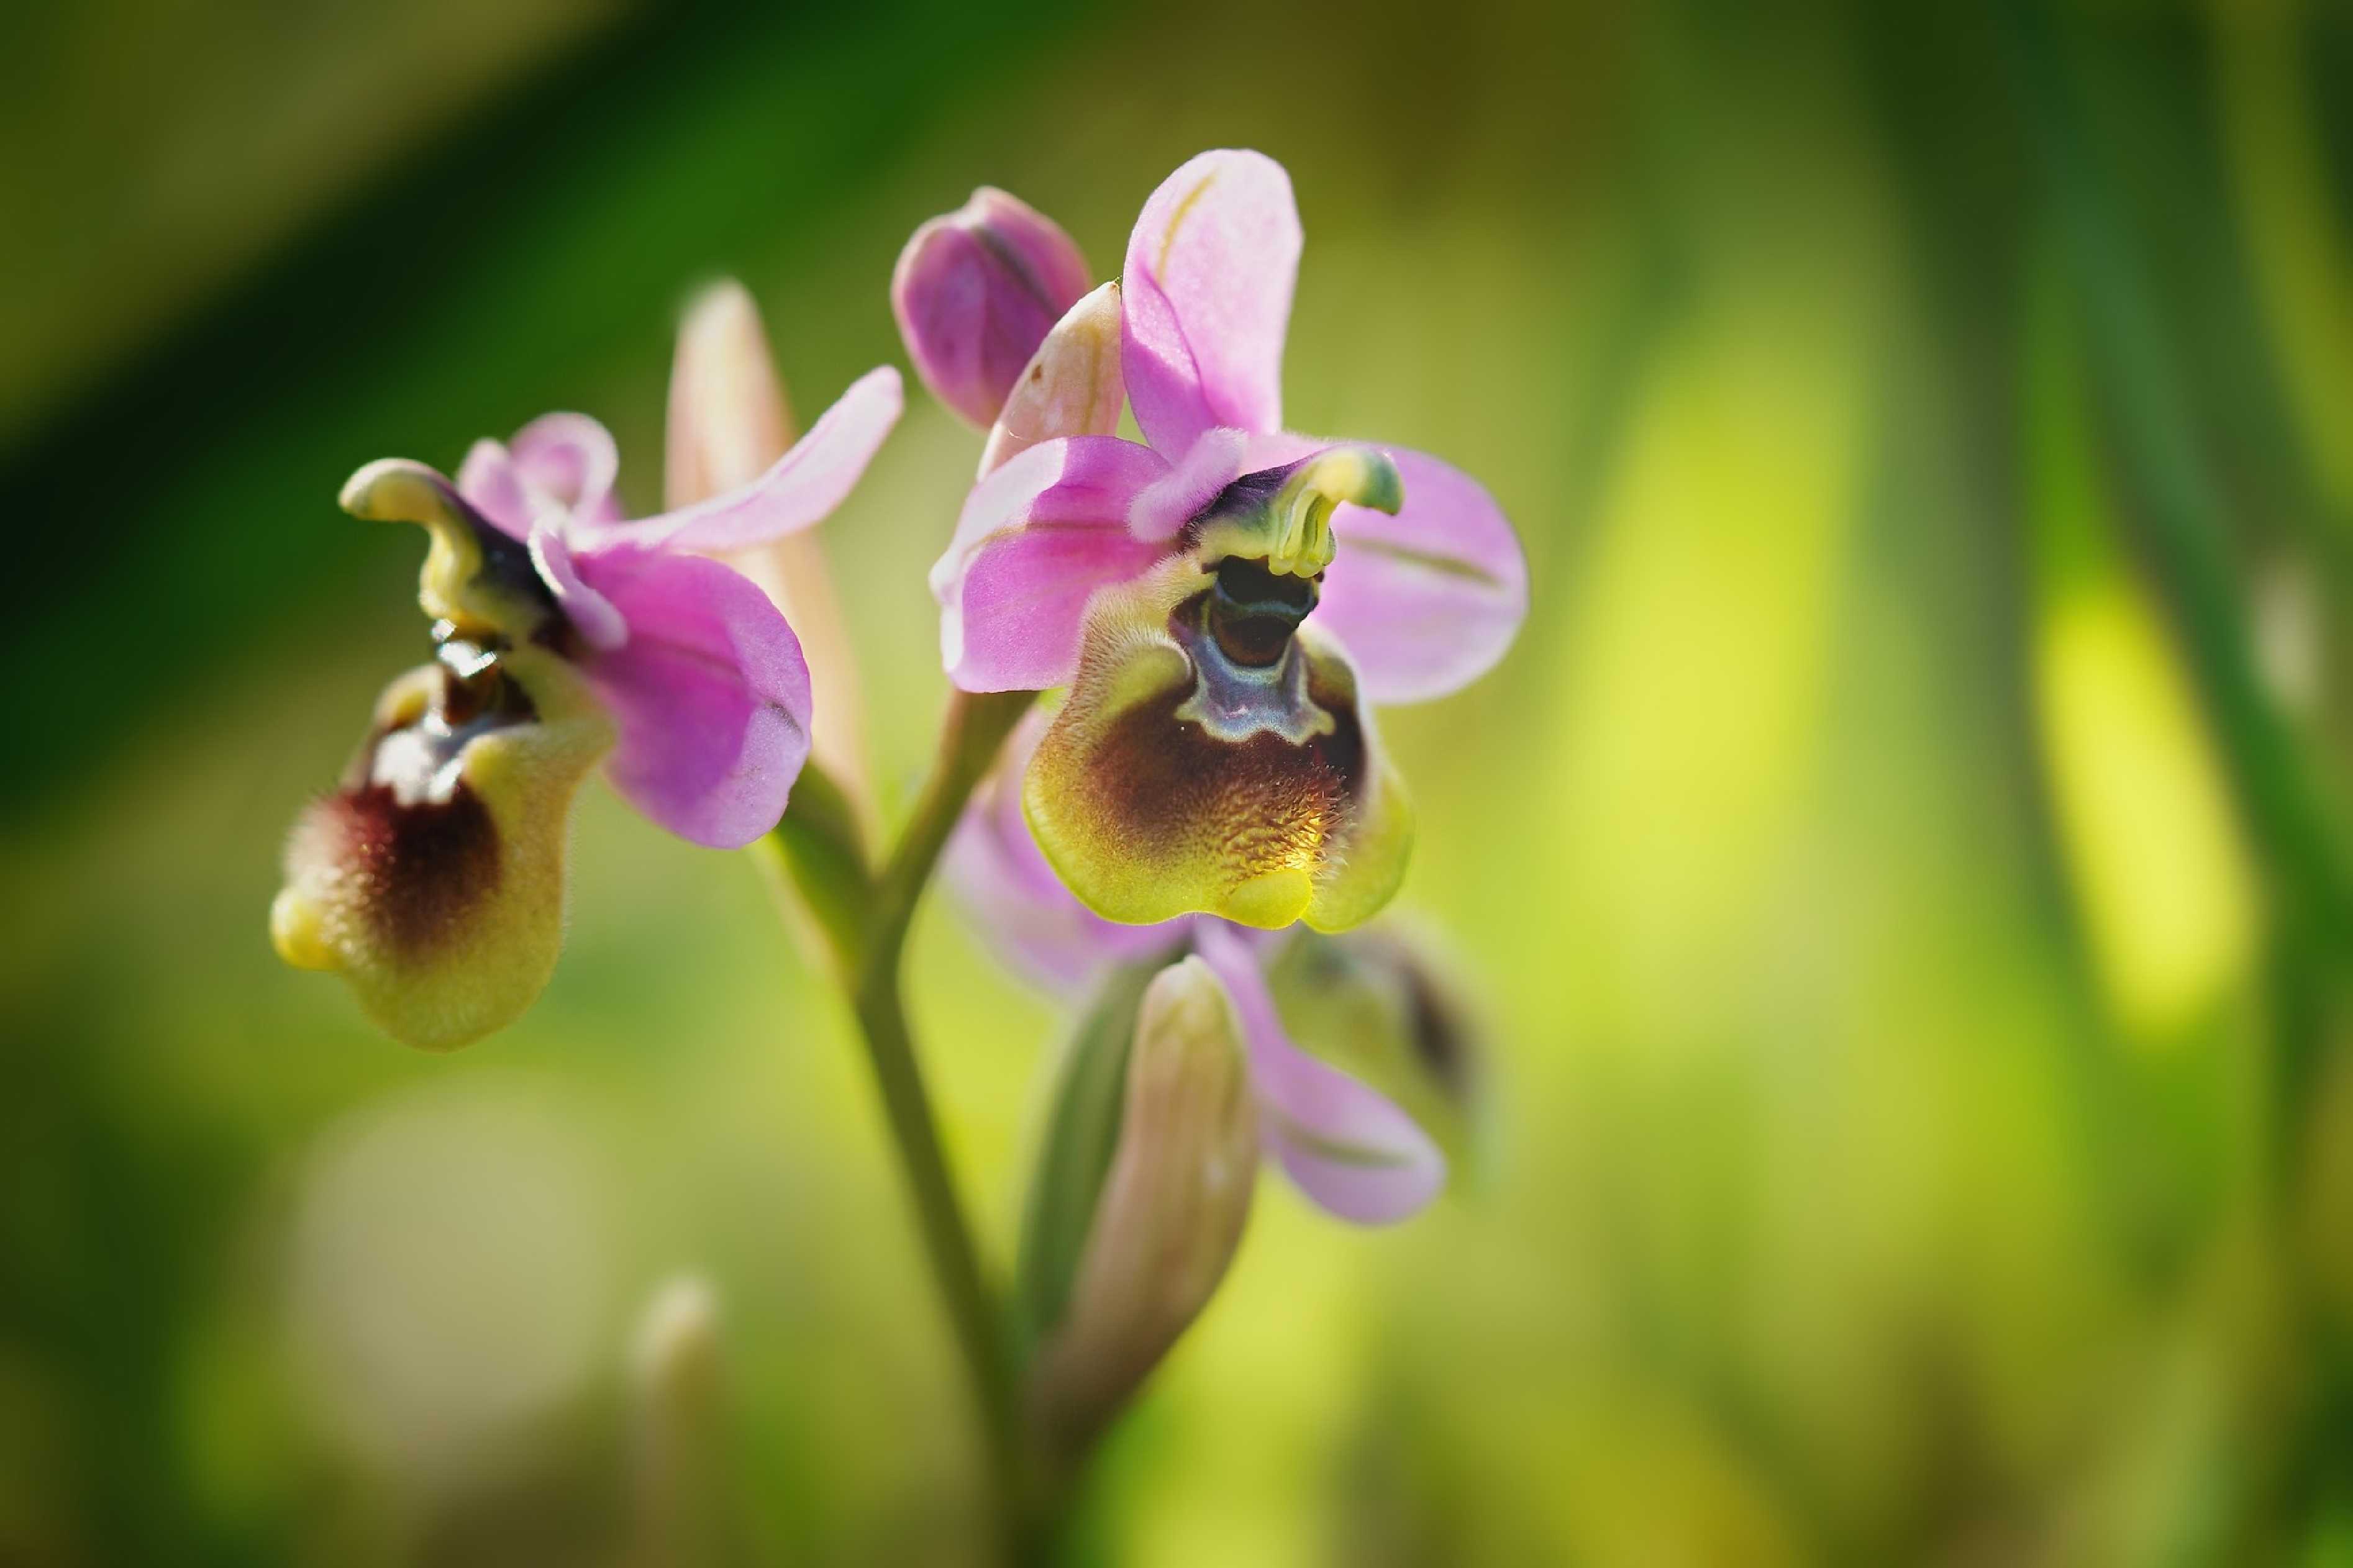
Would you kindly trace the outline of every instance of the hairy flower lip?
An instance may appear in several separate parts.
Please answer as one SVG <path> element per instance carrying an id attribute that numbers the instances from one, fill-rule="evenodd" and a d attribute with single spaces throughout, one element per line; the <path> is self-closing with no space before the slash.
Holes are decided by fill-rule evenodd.
<path id="1" fill-rule="evenodd" d="M 1091 911 L 1058 876 L 1024 820 L 1017 795 L 1050 720 L 1041 708 L 1017 731 L 951 843 L 947 864 L 951 879 L 979 934 L 1015 967 L 1050 993 L 1071 997 L 1099 985 L 1116 985 L 1138 965 L 1155 971 L 1199 950 L 1220 972 L 1246 1022 L 1265 1154 L 1279 1161 L 1311 1200 L 1341 1218 L 1375 1225 L 1403 1219 L 1437 1195 L 1447 1182 L 1449 1139 L 1406 1130 L 1413 1108 L 1398 1102 L 1393 1084 L 1356 1074 L 1360 1062 L 1314 1049 L 1293 1035 L 1267 989 L 1278 965 L 1309 942 L 1338 953 L 1382 940 L 1377 933 L 1352 932 L 1340 938 L 1245 930 L 1195 913 L 1158 926 L 1114 923 Z M 1464 1099 L 1466 1075 L 1458 1042 L 1449 1059 L 1430 1064 L 1440 1089 Z M 1409 994 L 1404 1020 L 1418 1032 L 1428 1027 L 1433 1004 Z M 1323 1055 L 1323 1065 L 1301 1068 L 1295 1059 L 1303 1052 Z"/>
<path id="2" fill-rule="evenodd" d="M 284 884 L 271 908 L 271 938 L 282 958 L 300 968 L 341 972 L 375 1021 L 404 1043 L 434 1051 L 456 1048 L 512 1020 L 543 987 L 561 945 L 565 837 L 575 788 L 613 743 L 613 725 L 570 663 L 543 647 L 523 644 L 491 656 L 470 645 L 444 643 L 448 657 L 410 670 L 387 686 L 339 787 L 304 809 L 287 845 Z"/>

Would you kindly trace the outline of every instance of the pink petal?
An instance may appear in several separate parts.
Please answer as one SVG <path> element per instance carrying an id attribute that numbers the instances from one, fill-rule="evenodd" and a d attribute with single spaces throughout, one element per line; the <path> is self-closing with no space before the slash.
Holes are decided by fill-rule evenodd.
<path id="1" fill-rule="evenodd" d="M 527 544 L 534 567 L 569 622 L 591 647 L 610 653 L 628 642 L 630 627 L 619 610 L 599 592 L 584 583 L 556 520 L 544 517 L 532 531 Z"/>
<path id="2" fill-rule="evenodd" d="M 1309 1199 L 1340 1218 L 1368 1225 L 1393 1223 L 1419 1211 L 1444 1188 L 1448 1165 L 1435 1143 L 1409 1115 L 1365 1083 L 1301 1050 L 1286 1037 L 1253 951 L 1221 923 L 1203 921 L 1196 928 L 1196 950 L 1228 987 L 1243 1026 L 1255 1087 L 1262 1107 L 1261 1139 Z"/>
<path id="3" fill-rule="evenodd" d="M 595 546 L 630 543 L 675 551 L 729 552 L 755 546 L 809 527 L 833 511 L 848 497 L 899 416 L 903 402 L 898 371 L 884 365 L 860 378 L 768 471 L 748 485 L 674 511 L 640 521 L 592 525 L 585 540 Z M 572 542 L 581 545 L 585 536 L 576 531 Z"/>
<path id="4" fill-rule="evenodd" d="M 613 437 L 600 422 L 581 413 L 550 413 L 533 421 L 517 433 L 509 447 L 513 466 L 525 489 L 555 503 L 566 515 L 583 521 L 616 521 L 622 515 L 615 491 L 618 458 Z"/>
<path id="5" fill-rule="evenodd" d="M 1139 493 L 1128 514 L 1128 529 L 1137 539 L 1157 543 L 1174 539 L 1186 524 L 1200 512 L 1243 472 L 1250 438 L 1240 430 L 1219 427 L 1205 431 L 1174 469 Z"/>
<path id="6" fill-rule="evenodd" d="M 1067 681 L 1075 671 L 1084 608 L 1096 588 L 1142 574 L 1162 552 L 1161 546 L 1134 539 L 1125 521 L 1135 495 L 1167 471 L 1166 463 L 1148 448 L 1111 437 L 1080 437 L 1048 442 L 1022 452 L 981 481 L 968 496 L 951 545 L 930 574 L 933 591 L 941 606 L 943 662 L 954 683 L 967 690 L 1038 690 Z"/>
<path id="7" fill-rule="evenodd" d="M 1050 991 L 1067 994 L 1082 990 L 1108 966 L 1174 948 L 1184 938 L 1185 921 L 1144 926 L 1115 924 L 1093 914 L 1060 881 L 1037 845 L 1021 808 L 1021 780 L 1050 715 L 1039 709 L 1025 718 L 963 818 L 944 854 L 943 873 L 970 914 L 976 931 L 1009 963 Z"/>
<path id="8" fill-rule="evenodd" d="M 1409 449 L 1388 447 L 1404 482 L 1404 505 L 1395 516 L 1347 503 L 1336 508 L 1332 521 L 1336 547 L 1313 620 L 1344 645 L 1367 698 L 1377 702 L 1421 701 L 1457 690 L 1491 668 L 1508 648 L 1527 612 L 1527 572 L 1517 537 L 1491 495 L 1473 479 L 1439 459 Z"/>
<path id="9" fill-rule="evenodd" d="M 616 789 L 656 823 L 693 842 L 716 848 L 742 847 L 772 828 L 783 814 L 794 781 L 807 757 L 812 705 L 808 674 L 797 637 L 763 589 L 730 568 L 706 558 L 654 552 L 626 545 L 576 553 L 578 576 L 626 617 L 629 635 L 625 647 L 587 658 L 582 669 L 615 718 L 620 738 L 606 769 Z"/>
<path id="10" fill-rule="evenodd" d="M 533 509 L 507 447 L 494 440 L 484 438 L 475 442 L 458 471 L 455 489 L 484 519 L 517 539 L 527 539 L 532 530 Z"/>
<path id="11" fill-rule="evenodd" d="M 1138 423 L 1154 447 L 1170 455 L 1187 452 L 1204 430 L 1223 425 L 1252 432 L 1281 426 L 1281 363 L 1303 237 L 1289 178 L 1279 163 L 1253 151 L 1221 151 L 1201 153 L 1172 174 L 1145 204 L 1131 238 L 1125 262 L 1123 372 Z"/>

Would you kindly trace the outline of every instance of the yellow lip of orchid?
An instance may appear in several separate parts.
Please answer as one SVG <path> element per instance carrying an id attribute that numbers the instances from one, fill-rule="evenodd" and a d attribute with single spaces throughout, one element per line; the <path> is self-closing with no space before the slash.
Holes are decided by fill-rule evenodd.
<path id="1" fill-rule="evenodd" d="M 1394 461 L 1374 447 L 1345 447 L 1235 480 L 1181 535 L 1179 550 L 1132 584 L 1102 592 L 1089 614 L 1077 679 L 1028 771 L 1023 809 L 1049 860 L 1081 900 L 1107 920 L 1141 924 L 1200 911 L 1265 930 L 1301 921 L 1335 931 L 1369 918 L 1401 881 L 1412 826 L 1402 787 L 1382 754 L 1344 653 L 1309 621 L 1335 548 L 1329 517 L 1343 501 L 1394 511 L 1403 490 Z"/>
<path id="2" fill-rule="evenodd" d="M 306 809 L 288 840 L 285 884 L 271 906 L 270 934 L 280 957 L 297 967 L 342 973 L 372 1018 L 396 1038 L 423 1049 L 451 1050 L 505 1025 L 526 1009 L 550 978 L 561 946 L 565 841 L 571 803 L 581 783 L 613 743 L 614 726 L 579 678 L 556 654 L 526 644 L 493 654 L 455 639 L 444 643 L 442 659 L 397 678 L 379 698 L 375 721 L 341 788 Z"/>
<path id="3" fill-rule="evenodd" d="M 1082 901 L 1107 920 L 1141 925 L 1200 911 L 1266 930 L 1303 921 L 1318 929 L 1343 930 L 1375 914 L 1400 884 L 1411 841 L 1411 813 L 1400 782 L 1383 754 L 1345 656 L 1312 625 L 1273 615 L 1263 601 L 1225 605 L 1219 573 L 1205 572 L 1191 555 L 1176 557 L 1136 584 L 1102 594 L 1091 615 L 1080 671 L 1024 779 L 1023 809 L 1046 858 Z M 1280 635 L 1261 637 L 1255 623 L 1271 618 Z"/>

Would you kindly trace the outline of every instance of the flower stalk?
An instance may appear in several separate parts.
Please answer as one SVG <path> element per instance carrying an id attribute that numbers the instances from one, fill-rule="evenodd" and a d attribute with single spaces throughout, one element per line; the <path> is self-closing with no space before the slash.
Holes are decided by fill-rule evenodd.
<path id="1" fill-rule="evenodd" d="M 868 874 L 857 847 L 855 819 L 839 791 L 810 769 L 770 840 L 828 938 L 871 1067 L 935 1285 L 972 1386 L 993 1488 L 1009 1542 L 1024 1540 L 1033 1515 L 1031 1467 L 1018 1400 L 1018 1371 L 997 1292 L 987 1276 L 945 1156 L 906 1012 L 901 973 L 908 931 L 938 858 L 974 790 L 1033 698 L 1031 693 L 958 694 L 948 704 L 934 770 L 879 874 Z"/>

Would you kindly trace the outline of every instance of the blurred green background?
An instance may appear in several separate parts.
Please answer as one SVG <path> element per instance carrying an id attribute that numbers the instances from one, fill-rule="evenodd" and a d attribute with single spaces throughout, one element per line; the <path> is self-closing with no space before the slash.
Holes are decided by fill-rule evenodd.
<path id="1" fill-rule="evenodd" d="M 1490 1026 L 1492 1138 L 1458 1194 L 1397 1231 L 1347 1230 L 1268 1180 L 1230 1281 L 1105 1454 L 1082 1535 L 1095 1560 L 1140 1563 L 2353 1563 L 2353 12 L 2341 5 L 1645 5 L 993 9 L 940 3 L 767 12 L 427 0 L 403 7 L 118 1 L 14 16 L 0 84 L 0 481 L 11 512 L 0 972 L 0 1563 L 599 1563 L 629 1550 L 626 1347 L 660 1281 L 699 1272 L 722 1303 L 725 1477 L 754 1561 L 959 1562 L 978 1554 L 977 1477 L 958 1380 L 845 1017 L 778 927 L 754 864 L 670 840 L 592 786 L 579 813 L 567 956 L 524 1022 L 454 1058 L 416 1056 L 377 1037 L 339 984 L 280 967 L 264 934 L 282 829 L 338 769 L 381 682 L 422 656 L 413 534 L 353 524 L 332 499 L 354 466 L 393 453 L 452 466 L 472 438 L 575 406 L 613 426 L 632 503 L 656 503 L 669 334 L 692 286 L 733 272 L 761 299 L 803 416 L 897 348 L 885 287 L 907 232 L 991 182 L 1056 215 L 1104 270 L 1158 179 L 1205 146 L 1256 145 L 1290 166 L 1309 235 L 1286 376 L 1292 422 L 1440 452 L 1491 486 L 1527 542 L 1535 609 L 1510 658 L 1464 696 L 1384 718 L 1424 823 L 1402 910 L 1453 949 Z M 878 780 L 903 802 L 944 697 L 923 571 L 947 535 L 978 441 L 919 392 L 869 481 L 826 529 L 870 690 Z M 1057 1013 L 994 968 L 943 899 L 918 927 L 913 1000 L 958 1165 L 1001 1259 Z"/>

